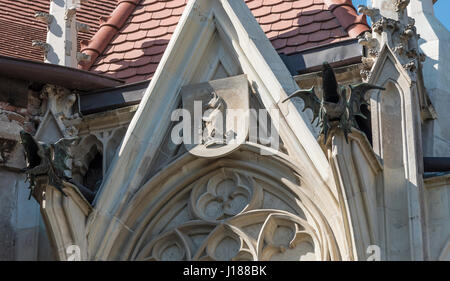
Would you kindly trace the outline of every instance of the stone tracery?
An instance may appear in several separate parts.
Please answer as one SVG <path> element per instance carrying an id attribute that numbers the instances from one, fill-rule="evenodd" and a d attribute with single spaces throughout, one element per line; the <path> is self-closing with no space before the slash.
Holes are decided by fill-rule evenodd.
<path id="1" fill-rule="evenodd" d="M 169 220 L 160 217 L 158 221 L 164 221 L 165 226 L 160 226 L 150 223 L 153 227 L 151 232 L 145 231 L 136 245 L 131 259 L 148 261 L 153 260 L 306 260 L 320 260 L 329 258 L 327 242 L 322 242 L 316 229 L 310 224 L 302 211 L 298 212 L 296 206 L 289 206 L 294 202 L 287 202 L 282 195 L 276 199 L 272 198 L 277 192 L 271 184 L 264 181 L 264 176 L 251 173 L 247 171 L 229 168 L 221 168 L 206 175 L 187 187 L 189 195 L 182 195 L 184 203 L 168 202 L 169 205 L 178 206 L 185 205 L 189 210 L 189 215 L 180 216 L 172 214 Z M 280 209 L 274 209 L 270 202 L 275 200 Z M 159 233 L 156 229 L 163 229 Z"/>

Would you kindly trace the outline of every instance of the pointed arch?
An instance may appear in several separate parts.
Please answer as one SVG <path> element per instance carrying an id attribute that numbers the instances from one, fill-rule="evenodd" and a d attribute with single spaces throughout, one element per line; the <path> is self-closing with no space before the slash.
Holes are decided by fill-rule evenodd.
<path id="1" fill-rule="evenodd" d="M 197 158 L 187 153 L 178 158 L 140 187 L 127 203 L 126 207 L 115 217 L 104 237 L 101 247 L 95 251 L 100 254 L 95 259 L 108 260 L 155 260 L 167 258 L 171 251 L 187 260 L 204 258 L 199 242 L 207 249 L 216 249 L 225 236 L 239 244 L 235 259 L 246 257 L 255 260 L 268 260 L 273 254 L 277 257 L 328 260 L 347 259 L 349 250 L 346 246 L 342 217 L 330 191 L 314 179 L 302 175 L 297 163 L 286 155 L 277 151 L 271 151 L 273 155 L 260 156 L 261 150 L 270 150 L 270 148 L 248 142 L 234 153 L 218 159 L 209 159 Z M 271 239 L 273 235 L 289 236 L 291 240 L 270 250 L 263 248 L 261 239 Z M 261 230 L 265 222 L 274 224 L 270 233 Z M 198 234 L 199 244 L 194 248 L 191 231 Z M 298 253 L 293 252 L 286 256 L 282 255 L 285 249 L 298 249 Z M 226 235 L 222 232 L 231 227 L 233 234 Z M 193 225 L 202 229 L 202 235 L 195 231 Z M 263 213 L 266 215 L 257 219 L 256 213 Z M 210 252 L 207 256 L 213 259 L 218 258 Z M 248 249 L 247 254 L 242 253 L 242 249 Z"/>

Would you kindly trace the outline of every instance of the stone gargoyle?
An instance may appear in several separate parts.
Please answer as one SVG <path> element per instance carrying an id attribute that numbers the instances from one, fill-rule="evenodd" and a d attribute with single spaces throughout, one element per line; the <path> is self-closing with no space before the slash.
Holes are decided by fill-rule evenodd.
<path id="1" fill-rule="evenodd" d="M 348 135 L 351 131 L 351 127 L 359 129 L 358 124 L 355 117 L 358 116 L 364 119 L 368 118 L 361 111 L 361 105 L 368 105 L 365 98 L 365 94 L 370 90 L 374 89 L 385 90 L 385 88 L 366 83 L 362 83 L 349 86 L 350 92 L 349 98 L 347 95 L 347 87 L 338 85 L 333 68 L 326 62 L 324 62 L 322 71 L 323 95 L 321 100 L 316 96 L 314 87 L 307 90 L 300 90 L 296 91 L 284 100 L 283 102 L 295 97 L 303 98 L 304 104 L 303 112 L 308 108 L 312 109 L 313 115 L 312 123 L 319 117 L 320 134 L 324 135 L 324 144 L 327 141 L 329 130 L 335 125 L 342 130 L 348 143 Z"/>
<path id="2" fill-rule="evenodd" d="M 20 133 L 21 142 L 24 148 L 25 155 L 27 162 L 27 166 L 23 171 L 27 174 L 27 178 L 30 184 L 30 191 L 29 200 L 36 187 L 36 178 L 39 176 L 48 176 L 49 184 L 57 189 L 66 196 L 63 190 L 64 185 L 64 181 L 69 182 L 77 187 L 89 202 L 90 202 L 94 194 L 87 188 L 76 183 L 72 179 L 65 174 L 71 168 L 67 166 L 67 162 L 72 158 L 69 152 L 71 146 L 75 145 L 78 142 L 79 138 L 63 138 L 54 143 L 47 143 L 36 141 L 32 135 L 22 130 Z"/>

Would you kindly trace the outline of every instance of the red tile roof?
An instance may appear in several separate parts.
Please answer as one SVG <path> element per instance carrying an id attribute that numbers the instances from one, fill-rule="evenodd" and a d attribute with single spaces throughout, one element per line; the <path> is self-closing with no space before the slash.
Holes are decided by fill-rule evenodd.
<path id="1" fill-rule="evenodd" d="M 107 17 L 113 12 L 117 5 L 118 0 L 90 0 L 87 2 L 83 2 L 80 9 L 77 13 L 77 20 L 90 26 L 89 32 L 87 33 L 80 32 L 78 35 L 79 41 L 84 40 L 88 40 L 92 38 L 97 32 L 102 22 L 101 17 Z"/>
<path id="2" fill-rule="evenodd" d="M 119 0 L 119 4 L 109 19 L 101 26 L 99 31 L 90 42 L 85 42 L 86 44 L 82 50 L 92 56 L 93 60 L 79 67 L 122 79 L 130 83 L 146 80 L 152 77 L 173 33 L 188 0 Z M 290 54 L 311 48 L 354 38 L 369 28 L 364 15 L 358 15 L 350 0 L 245 0 L 248 6 L 275 48 L 279 53 Z"/>
<path id="3" fill-rule="evenodd" d="M 46 41 L 46 28 L 45 24 L 35 20 L 34 15 L 36 11 L 48 12 L 50 0 L 36 0 L 32 1 L 28 0 L 19 0 L 15 1 L 7 0 L 0 0 L 0 54 L 8 56 L 33 60 L 43 61 L 43 52 L 33 47 L 32 46 L 32 40 Z"/>
<path id="4" fill-rule="evenodd" d="M 46 41 L 47 28 L 45 24 L 35 19 L 34 16 L 36 11 L 49 13 L 50 0 L 0 0 L 0 54 L 8 56 L 39 61 L 44 61 L 43 52 L 40 50 L 32 47 L 32 40 Z M 77 20 L 90 25 L 91 29 L 89 33 L 79 33 L 79 39 L 90 39 L 97 31 L 100 24 L 99 17 L 108 15 L 116 8 L 117 0 L 90 0 L 86 3 L 82 3 L 81 9 L 77 13 Z"/>

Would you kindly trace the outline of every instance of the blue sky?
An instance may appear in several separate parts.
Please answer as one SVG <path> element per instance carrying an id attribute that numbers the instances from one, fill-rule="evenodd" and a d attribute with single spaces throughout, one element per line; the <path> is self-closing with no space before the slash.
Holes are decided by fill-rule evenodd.
<path id="1" fill-rule="evenodd" d="M 450 29 L 450 0 L 438 0 L 434 6 L 435 11 L 435 15 L 444 25 L 449 31 Z M 352 0 L 355 7 L 362 4 L 367 5 L 368 0 Z"/>
<path id="2" fill-rule="evenodd" d="M 435 15 L 444 25 L 447 29 L 448 30 L 450 30 L 450 19 L 449 15 L 450 11 L 450 1 L 448 0 L 439 0 L 434 4 Z"/>

